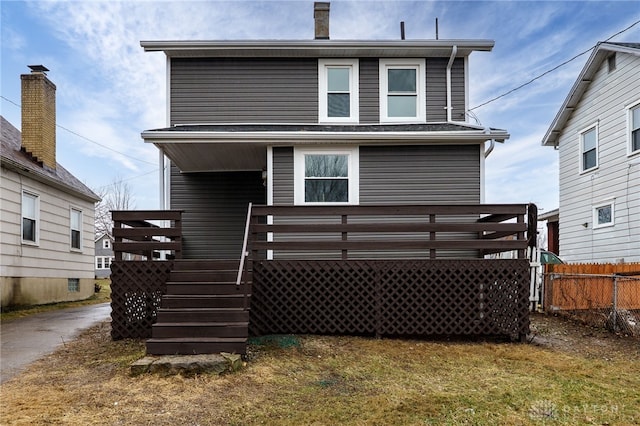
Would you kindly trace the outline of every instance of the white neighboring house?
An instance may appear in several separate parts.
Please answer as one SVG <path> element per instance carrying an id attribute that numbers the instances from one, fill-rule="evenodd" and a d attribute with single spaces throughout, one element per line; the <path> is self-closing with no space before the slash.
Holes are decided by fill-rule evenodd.
<path id="1" fill-rule="evenodd" d="M 618 43 L 602 42 L 596 46 L 544 137 L 542 144 L 559 149 L 559 256 L 568 262 L 640 262 L 640 43 Z"/>
<path id="2" fill-rule="evenodd" d="M 1 306 L 40 304 L 85 299 L 94 293 L 94 220 L 95 204 L 100 198 L 64 168 L 56 162 L 55 86 L 45 75 L 46 67 L 31 66 L 33 73 L 22 75 L 22 133 L 1 116 L 0 255 L 0 286 Z"/>

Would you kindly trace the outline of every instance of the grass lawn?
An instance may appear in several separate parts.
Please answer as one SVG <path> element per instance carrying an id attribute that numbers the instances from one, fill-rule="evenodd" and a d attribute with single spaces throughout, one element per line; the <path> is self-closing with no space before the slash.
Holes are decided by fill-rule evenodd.
<path id="1" fill-rule="evenodd" d="M 300 425 L 431 425 L 640 425 L 640 353 L 637 341 L 599 335 L 595 341 L 589 328 L 566 331 L 545 318 L 544 327 L 539 327 L 549 341 L 564 341 L 559 347 L 528 344 L 484 342 L 428 341 L 350 337 L 295 336 L 277 340 L 288 344 L 261 343 L 250 346 L 247 365 L 240 371 L 219 376 L 199 375 L 194 377 L 147 375 L 129 376 L 129 364 L 144 355 L 144 342 L 129 340 L 111 342 L 109 323 L 104 323 L 92 328 L 48 358 L 40 360 L 19 376 L 1 386 L 1 424 L 196 425 L 251 425 L 255 424 Z M 589 342 L 584 347 L 570 342 Z"/>
<path id="2" fill-rule="evenodd" d="M 0 321 L 4 321 L 22 317 L 37 313 L 50 311 L 60 309 L 69 308 L 101 303 L 110 302 L 111 289 L 110 286 L 110 279 L 106 278 L 107 279 L 96 279 L 95 282 L 101 286 L 100 291 L 93 294 L 90 298 L 80 301 L 56 303 L 43 305 L 25 306 L 20 306 L 5 308 L 0 313 Z"/>

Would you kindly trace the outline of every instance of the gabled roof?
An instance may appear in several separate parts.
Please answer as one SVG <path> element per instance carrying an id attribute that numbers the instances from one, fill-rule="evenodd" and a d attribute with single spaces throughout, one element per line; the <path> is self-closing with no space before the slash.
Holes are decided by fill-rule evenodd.
<path id="1" fill-rule="evenodd" d="M 542 145 L 547 146 L 557 146 L 559 135 L 577 105 L 590 84 L 601 64 L 612 52 L 618 52 L 640 56 L 640 43 L 624 43 L 600 42 L 596 46 L 581 72 L 546 133 L 542 141 Z"/>
<path id="2" fill-rule="evenodd" d="M 0 124 L 1 132 L 0 136 L 1 148 L 1 165 L 19 173 L 54 187 L 63 191 L 92 202 L 97 202 L 101 198 L 68 171 L 58 163 L 55 170 L 47 166 L 37 162 L 30 154 L 21 149 L 21 132 L 5 119 L 4 117 L 0 116 Z"/>

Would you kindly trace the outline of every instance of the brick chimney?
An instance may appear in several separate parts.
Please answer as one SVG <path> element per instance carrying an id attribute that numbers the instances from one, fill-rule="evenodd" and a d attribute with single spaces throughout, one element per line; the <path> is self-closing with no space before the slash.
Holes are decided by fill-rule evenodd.
<path id="1" fill-rule="evenodd" d="M 315 39 L 329 39 L 329 29 L 330 7 L 330 2 L 315 2 L 314 5 L 315 34 Z"/>
<path id="2" fill-rule="evenodd" d="M 21 74 L 21 83 L 22 125 L 21 129 L 22 137 L 22 148 L 38 161 L 52 169 L 56 169 L 56 113 L 55 96 L 56 86 L 45 76 L 48 69 L 41 65 L 30 65 L 31 74 Z"/>

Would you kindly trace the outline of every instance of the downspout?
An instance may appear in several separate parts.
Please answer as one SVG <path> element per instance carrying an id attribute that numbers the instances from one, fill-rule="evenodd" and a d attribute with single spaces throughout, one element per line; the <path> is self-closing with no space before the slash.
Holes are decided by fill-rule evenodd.
<path id="1" fill-rule="evenodd" d="M 453 45 L 451 54 L 446 70 L 446 79 L 447 101 L 446 107 L 447 113 L 447 122 L 452 122 L 452 104 L 451 73 L 451 69 L 457 53 L 457 45 Z"/>

